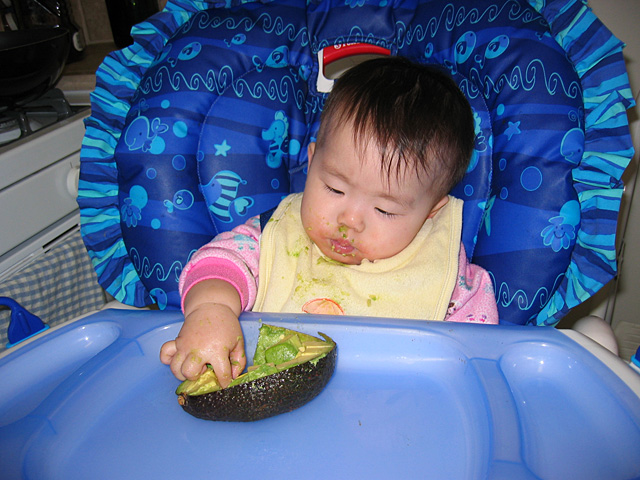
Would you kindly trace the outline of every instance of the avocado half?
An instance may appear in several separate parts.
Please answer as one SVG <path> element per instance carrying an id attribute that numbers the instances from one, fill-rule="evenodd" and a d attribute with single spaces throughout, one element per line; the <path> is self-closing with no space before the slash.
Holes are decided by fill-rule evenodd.
<path id="1" fill-rule="evenodd" d="M 336 344 L 332 339 L 321 333 L 322 339 L 280 327 L 264 324 L 260 328 L 258 340 L 252 366 L 248 368 L 247 372 L 234 379 L 227 388 L 221 388 L 211 367 L 196 380 L 185 380 L 177 389 L 178 401 L 185 411 L 196 417 L 209 420 L 246 422 L 260 420 L 299 408 L 317 396 L 324 388 L 335 370 L 336 356 Z"/>

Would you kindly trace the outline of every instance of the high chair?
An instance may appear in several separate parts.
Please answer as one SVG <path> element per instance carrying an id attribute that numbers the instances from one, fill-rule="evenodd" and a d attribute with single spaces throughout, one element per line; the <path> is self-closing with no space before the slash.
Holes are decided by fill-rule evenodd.
<path id="1" fill-rule="evenodd" d="M 285 194 L 302 190 L 305 178 L 307 144 L 315 138 L 322 106 L 334 77 L 351 63 L 375 55 L 398 55 L 447 68 L 471 103 L 476 121 L 476 148 L 466 177 L 451 193 L 465 200 L 463 240 L 469 259 L 491 272 L 502 324 L 555 325 L 568 311 L 594 294 L 616 274 L 616 223 L 623 186 L 620 178 L 633 153 L 625 110 L 634 104 L 618 41 L 581 1 L 473 2 L 467 6 L 438 1 L 352 1 L 200 2 L 181 0 L 169 3 L 166 9 L 133 29 L 135 44 L 109 55 L 97 72 L 97 84 L 83 144 L 79 194 L 83 237 L 102 286 L 120 302 L 138 307 L 155 303 L 160 308 L 178 308 L 177 279 L 191 254 L 218 233 L 274 207 Z"/>
<path id="2" fill-rule="evenodd" d="M 626 480 L 640 476 L 640 377 L 622 359 L 574 330 L 522 326 L 552 326 L 616 275 L 615 232 L 622 188 L 621 176 L 632 155 L 626 111 L 633 103 L 619 42 L 580 0 L 392 0 L 314 0 L 238 1 L 170 0 L 164 10 L 133 29 L 134 45 L 109 55 L 99 69 L 82 149 L 79 194 L 83 237 L 101 286 L 123 304 L 154 309 L 104 310 L 47 330 L 0 355 L 0 459 L 2 478 L 173 478 L 187 475 L 226 478 L 341 478 L 546 479 L 588 478 Z M 254 352 L 260 325 L 270 322 L 312 335 L 323 332 L 337 342 L 337 363 L 332 378 L 320 394 L 300 409 L 251 423 L 209 422 L 183 412 L 174 394 L 179 382 L 157 356 L 163 343 L 177 337 L 183 321 L 177 289 L 179 273 L 192 254 L 217 233 L 273 208 L 285 194 L 303 190 L 309 144 L 316 136 L 321 110 L 333 80 L 354 63 L 378 55 L 401 55 L 448 70 L 474 108 L 476 147 L 467 175 L 452 193 L 465 201 L 462 239 L 469 258 L 489 271 L 495 287 L 501 326 L 381 318 L 244 312 L 240 318 L 247 354 Z"/>

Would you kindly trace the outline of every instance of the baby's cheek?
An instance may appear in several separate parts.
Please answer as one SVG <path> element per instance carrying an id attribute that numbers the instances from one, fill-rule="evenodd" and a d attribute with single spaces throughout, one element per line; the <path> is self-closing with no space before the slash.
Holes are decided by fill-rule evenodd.
<path id="1" fill-rule="evenodd" d="M 308 234 L 318 236 L 322 235 L 326 236 L 327 232 L 335 228 L 330 221 L 326 219 L 326 217 L 320 215 L 316 215 L 312 213 L 304 222 L 303 218 L 303 225 Z"/>
<path id="2" fill-rule="evenodd" d="M 362 238 L 355 240 L 360 243 L 355 245 L 370 259 L 381 259 L 390 257 L 402 250 L 405 245 L 401 245 L 401 240 L 398 236 L 398 232 L 392 227 L 388 227 L 382 231 L 370 232 Z"/>

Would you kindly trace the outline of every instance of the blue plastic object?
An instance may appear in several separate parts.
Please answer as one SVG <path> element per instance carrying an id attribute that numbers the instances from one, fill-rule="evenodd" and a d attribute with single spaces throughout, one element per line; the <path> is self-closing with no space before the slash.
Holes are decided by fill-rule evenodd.
<path id="1" fill-rule="evenodd" d="M 31 313 L 14 300 L 8 297 L 0 297 L 0 305 L 6 306 L 11 309 L 11 318 L 8 330 L 8 337 L 9 343 L 5 346 L 9 348 L 49 328 L 39 317 Z"/>
<path id="2" fill-rule="evenodd" d="M 640 374 L 640 348 L 639 346 L 636 352 L 630 359 L 630 364 L 633 369 Z"/>
<path id="3" fill-rule="evenodd" d="M 508 479 L 515 480 L 586 478 L 627 479 L 640 477 L 640 397 L 640 375 L 623 381 L 612 368 L 557 329 L 475 325 L 366 318 L 244 314 L 241 319 L 248 355 L 253 354 L 261 321 L 313 334 L 323 332 L 337 341 L 338 357 L 335 373 L 326 388 L 314 400 L 297 410 L 253 423 L 209 422 L 184 413 L 174 392 L 179 382 L 157 358 L 161 344 L 177 335 L 183 321 L 180 312 L 105 310 L 46 333 L 0 358 L 0 391 L 11 393 L 0 398 L 0 477 L 8 480 L 181 478 L 186 475 L 211 478 L 289 478 L 303 475 L 305 479 L 350 478 Z M 619 368 L 630 370 L 626 363 L 607 352 L 601 352 L 619 363 Z"/>

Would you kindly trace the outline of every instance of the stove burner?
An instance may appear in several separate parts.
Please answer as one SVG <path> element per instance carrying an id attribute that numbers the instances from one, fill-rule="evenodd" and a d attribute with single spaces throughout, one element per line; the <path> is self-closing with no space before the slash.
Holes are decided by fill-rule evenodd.
<path id="1" fill-rule="evenodd" d="M 25 137 L 47 126 L 74 115 L 74 111 L 62 93 L 59 89 L 51 89 L 41 97 L 23 106 L 12 109 L 0 110 L 0 145 L 5 145 L 20 138 Z"/>

